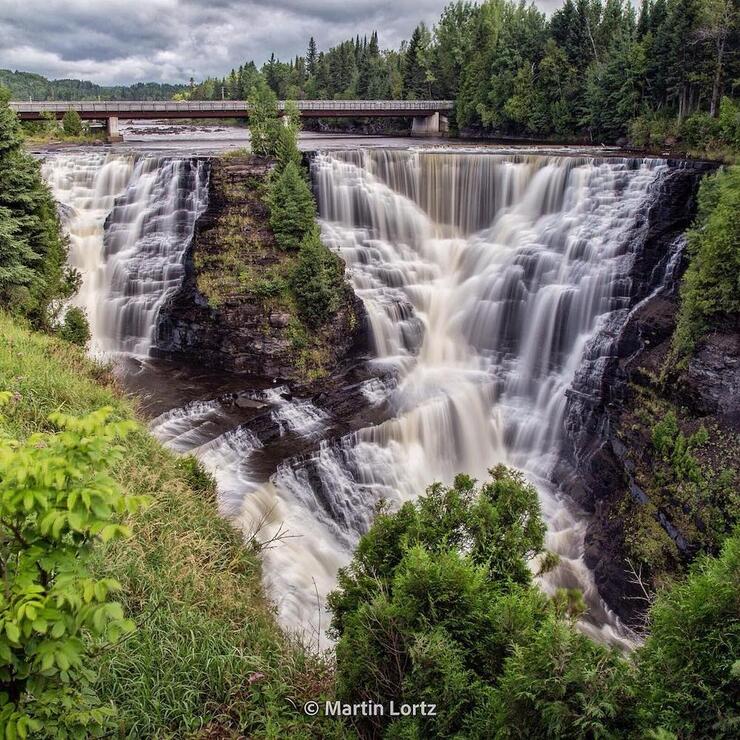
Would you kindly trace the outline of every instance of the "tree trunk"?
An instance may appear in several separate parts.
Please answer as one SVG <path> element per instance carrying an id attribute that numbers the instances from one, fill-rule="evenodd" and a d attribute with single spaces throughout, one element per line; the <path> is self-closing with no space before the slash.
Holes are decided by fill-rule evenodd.
<path id="1" fill-rule="evenodd" d="M 716 118 L 719 114 L 719 106 L 721 94 L 723 66 L 722 62 L 727 34 L 722 34 L 720 38 L 717 42 L 717 60 L 714 77 L 710 107 L 710 115 Z"/>

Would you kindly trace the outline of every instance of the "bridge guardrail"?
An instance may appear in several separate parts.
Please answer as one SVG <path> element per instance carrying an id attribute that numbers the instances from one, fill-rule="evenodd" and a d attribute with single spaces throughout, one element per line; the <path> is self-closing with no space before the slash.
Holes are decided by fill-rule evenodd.
<path id="1" fill-rule="evenodd" d="M 37 102 L 11 101 L 10 106 L 18 113 L 35 113 L 40 114 L 44 112 L 63 113 L 72 108 L 84 114 L 102 113 L 103 116 L 138 112 L 151 114 L 156 112 L 199 113 L 213 111 L 243 113 L 248 112 L 250 106 L 244 101 L 215 101 L 49 101 Z M 420 111 L 431 112 L 452 110 L 454 101 L 350 100 L 299 100 L 295 103 L 300 111 L 366 111 L 370 110 L 407 112 Z M 284 110 L 286 101 L 278 101 L 279 110 Z"/>

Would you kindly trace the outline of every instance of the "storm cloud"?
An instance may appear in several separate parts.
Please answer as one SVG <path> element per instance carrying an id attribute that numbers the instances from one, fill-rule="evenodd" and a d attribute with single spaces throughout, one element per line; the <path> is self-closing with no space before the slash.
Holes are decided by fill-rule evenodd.
<path id="1" fill-rule="evenodd" d="M 251 59 L 259 65 L 273 53 L 286 60 L 304 52 L 308 37 L 313 36 L 322 50 L 351 36 L 368 34 L 376 28 L 383 48 L 397 47 L 421 20 L 432 26 L 447 0 L 225 0 L 0 0 L 0 68 L 36 72 L 51 78 L 75 77 L 103 84 L 126 84 L 138 81 L 186 82 L 190 77 L 223 76 L 229 69 Z M 547 10 L 560 3 L 556 0 L 540 0 L 537 5 Z"/>

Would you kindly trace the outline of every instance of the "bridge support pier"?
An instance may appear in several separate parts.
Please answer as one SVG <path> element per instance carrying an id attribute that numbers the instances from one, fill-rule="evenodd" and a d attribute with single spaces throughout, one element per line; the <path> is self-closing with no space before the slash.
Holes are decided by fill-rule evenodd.
<path id="1" fill-rule="evenodd" d="M 119 130 L 119 118 L 116 116 L 111 116 L 107 118 L 107 139 L 109 143 L 114 143 L 123 141 L 123 138 Z"/>
<path id="2" fill-rule="evenodd" d="M 413 118 L 411 135 L 420 137 L 429 136 L 436 136 L 440 134 L 440 115 L 438 111 L 430 115 L 420 116 L 414 116 Z"/>

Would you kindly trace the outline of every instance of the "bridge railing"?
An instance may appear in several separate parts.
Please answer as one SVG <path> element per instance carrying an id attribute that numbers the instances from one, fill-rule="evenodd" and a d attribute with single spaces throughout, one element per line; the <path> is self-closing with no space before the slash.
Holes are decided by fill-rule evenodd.
<path id="1" fill-rule="evenodd" d="M 103 116 L 137 112 L 146 113 L 168 113 L 229 112 L 244 113 L 249 111 L 249 105 L 245 101 L 217 100 L 215 101 L 56 101 L 36 102 L 14 101 L 10 103 L 11 107 L 19 113 L 33 113 L 40 114 L 44 112 L 62 113 L 72 109 L 88 114 L 99 113 Z M 454 105 L 454 101 L 424 100 L 413 101 L 391 100 L 299 100 L 295 103 L 300 111 L 393 111 L 410 113 L 417 111 L 450 111 Z M 278 101 L 279 110 L 284 110 L 286 101 Z"/>

